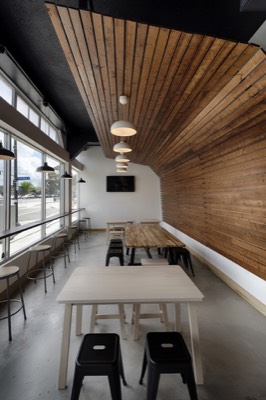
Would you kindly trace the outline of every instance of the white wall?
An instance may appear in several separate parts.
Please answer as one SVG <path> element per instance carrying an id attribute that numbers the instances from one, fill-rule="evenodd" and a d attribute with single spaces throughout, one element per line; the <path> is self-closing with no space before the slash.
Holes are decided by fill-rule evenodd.
<path id="1" fill-rule="evenodd" d="M 115 163 L 114 159 L 106 159 L 100 147 L 90 147 L 87 151 L 80 154 L 78 159 L 84 166 L 82 173 L 82 178 L 87 182 L 84 184 L 80 184 L 80 208 L 86 207 L 86 216 L 91 217 L 92 228 L 97 229 L 106 229 L 106 221 L 111 220 L 137 220 L 143 218 L 156 218 L 161 219 L 161 208 L 160 181 L 157 175 L 148 167 L 132 163 L 129 163 L 128 171 L 125 175 L 135 175 L 135 192 L 123 193 L 122 192 L 116 193 L 106 192 L 106 175 L 122 175 L 116 172 Z"/>
<path id="2" fill-rule="evenodd" d="M 262 305 L 266 306 L 266 281 L 260 278 L 233 262 L 186 235 L 166 223 L 162 223 L 162 226 L 177 237 L 190 248 L 193 252 L 197 254 L 218 270 L 236 284 L 239 288 L 235 286 L 234 289 L 240 292 L 245 298 L 245 291 L 255 299 L 262 303 Z M 265 308 L 257 304 L 253 304 L 261 311 L 265 313 Z"/>

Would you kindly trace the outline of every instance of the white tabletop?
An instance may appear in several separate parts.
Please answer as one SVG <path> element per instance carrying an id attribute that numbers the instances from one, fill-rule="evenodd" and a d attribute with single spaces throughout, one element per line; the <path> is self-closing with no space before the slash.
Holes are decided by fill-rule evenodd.
<path id="1" fill-rule="evenodd" d="M 187 275 L 180 266 L 163 266 L 145 266 L 145 268 L 138 266 L 114 267 L 106 268 L 98 267 L 79 267 L 75 269 L 57 299 L 58 303 L 91 304 L 106 304 L 129 303 L 156 303 L 164 302 L 169 303 L 195 301 L 201 301 L 204 296 Z"/>

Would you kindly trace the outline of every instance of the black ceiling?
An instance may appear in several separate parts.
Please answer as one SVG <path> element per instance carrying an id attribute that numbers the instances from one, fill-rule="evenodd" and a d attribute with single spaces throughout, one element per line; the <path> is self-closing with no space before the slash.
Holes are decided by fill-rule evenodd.
<path id="1" fill-rule="evenodd" d="M 81 150 L 85 148 L 88 142 L 97 142 L 96 135 L 55 33 L 45 6 L 45 0 L 11 0 L 1 2 L 0 9 L 0 42 L 21 66 L 45 98 L 65 123 L 66 127 L 67 149 L 70 153 L 71 158 L 77 156 Z M 87 8 L 94 12 L 119 18 L 128 19 L 153 25 L 162 26 L 193 33 L 198 33 L 241 42 L 247 42 L 266 19 L 266 11 L 240 12 L 240 0 L 116 0 L 79 0 L 49 1 L 74 8 Z M 15 69 L 10 72 L 10 76 L 26 93 L 28 89 Z M 37 106 L 40 106 L 40 100 L 32 96 Z M 0 56 L 0 67 L 4 68 L 3 64 Z"/>

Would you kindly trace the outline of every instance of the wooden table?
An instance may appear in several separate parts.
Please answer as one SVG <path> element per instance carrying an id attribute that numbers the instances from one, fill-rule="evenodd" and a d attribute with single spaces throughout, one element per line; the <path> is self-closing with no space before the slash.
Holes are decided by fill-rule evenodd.
<path id="1" fill-rule="evenodd" d="M 69 352 L 72 315 L 72 310 L 74 305 L 78 305 L 77 310 L 77 319 L 76 334 L 81 334 L 82 309 L 82 305 L 103 304 L 118 304 L 171 303 L 175 305 L 175 329 L 180 331 L 180 303 L 186 303 L 188 308 L 191 342 L 191 347 L 196 383 L 203 384 L 203 376 L 201 359 L 199 345 L 199 337 L 195 303 L 201 301 L 205 298 L 180 266 L 163 266 L 143 267 L 132 266 L 130 267 L 114 267 L 110 268 L 100 267 L 77 267 L 73 272 L 56 300 L 65 305 L 61 349 L 59 377 L 58 387 L 63 390 L 66 386 Z"/>
<path id="2" fill-rule="evenodd" d="M 139 223 L 126 226 L 125 231 L 125 244 L 129 250 L 131 248 L 131 255 L 129 265 L 134 265 L 135 251 L 136 248 L 145 248 L 147 251 L 151 248 L 169 248 L 170 257 L 173 263 L 173 256 L 171 250 L 174 247 L 184 247 L 185 245 L 177 238 L 173 235 L 157 224 L 147 224 Z"/>

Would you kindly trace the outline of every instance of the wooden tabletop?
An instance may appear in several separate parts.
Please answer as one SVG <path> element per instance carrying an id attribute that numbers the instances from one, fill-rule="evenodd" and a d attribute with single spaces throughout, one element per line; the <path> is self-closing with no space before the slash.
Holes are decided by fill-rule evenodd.
<path id="1" fill-rule="evenodd" d="M 185 246 L 182 242 L 173 235 L 160 226 L 156 224 L 145 224 L 142 223 L 138 224 L 133 224 L 126 227 L 125 232 L 125 243 L 127 247 L 132 248 L 137 248 L 168 247 L 180 247 Z"/>

